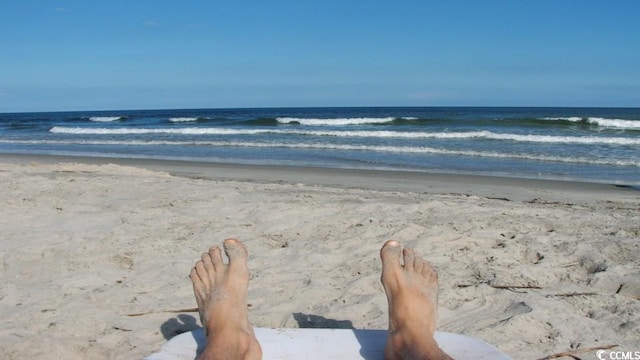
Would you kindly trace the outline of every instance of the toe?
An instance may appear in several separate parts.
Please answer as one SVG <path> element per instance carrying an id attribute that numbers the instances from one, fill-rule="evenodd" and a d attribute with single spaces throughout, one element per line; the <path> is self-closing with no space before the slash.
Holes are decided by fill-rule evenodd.
<path id="1" fill-rule="evenodd" d="M 216 271 L 220 272 L 224 270 L 224 265 L 220 248 L 217 246 L 215 246 L 210 248 L 208 254 L 210 258 L 213 265 L 213 267 Z"/>
<path id="2" fill-rule="evenodd" d="M 202 262 L 207 272 L 206 274 L 202 275 L 202 277 L 206 277 L 209 284 L 212 286 L 215 284 L 216 280 L 216 266 L 214 263 L 214 258 L 211 253 L 211 251 L 208 252 L 204 253 L 203 253 L 201 259 L 202 257 Z"/>
<path id="3" fill-rule="evenodd" d="M 407 248 L 403 249 L 403 257 L 404 265 L 405 269 L 409 270 L 413 270 L 414 268 L 414 263 L 416 256 L 415 250 L 411 248 Z"/>
<path id="4" fill-rule="evenodd" d="M 437 283 L 438 279 L 438 274 L 436 270 L 433 266 L 432 264 L 425 260 L 423 260 L 423 268 L 421 272 L 423 276 L 424 277 L 428 279 L 428 281 Z"/>
<path id="5" fill-rule="evenodd" d="M 194 266 L 189 276 L 192 282 L 195 297 L 199 308 L 202 306 L 203 299 L 206 294 L 206 290 L 205 285 L 202 280 L 198 274 L 197 270 Z"/>
<path id="6" fill-rule="evenodd" d="M 248 256 L 247 250 L 243 243 L 236 239 L 227 239 L 223 242 L 224 250 L 229 259 L 230 264 L 236 264 L 234 263 L 242 264 L 246 264 Z"/>
<path id="7" fill-rule="evenodd" d="M 416 252 L 416 255 L 414 259 L 414 263 L 413 267 L 415 272 L 419 274 L 421 274 L 426 264 L 425 260 Z"/>
<path id="8" fill-rule="evenodd" d="M 381 249 L 380 254 L 382 261 L 382 268 L 381 281 L 388 297 L 392 293 L 397 290 L 399 278 L 402 269 L 400 264 L 401 250 L 401 245 L 398 241 L 390 240 L 385 243 Z"/>
<path id="9" fill-rule="evenodd" d="M 395 240 L 388 240 L 383 246 L 380 251 L 380 256 L 382 260 L 383 267 L 383 271 L 395 269 L 398 269 L 400 266 L 401 244 Z"/>
<path id="10" fill-rule="evenodd" d="M 246 247 L 239 240 L 233 239 L 228 239 L 223 242 L 224 249 L 226 254 L 229 259 L 229 270 L 233 273 L 238 274 L 244 276 L 248 276 L 248 266 L 247 262 L 248 254 Z"/>
<path id="11" fill-rule="evenodd" d="M 192 271 L 192 280 L 195 279 L 199 279 L 203 287 L 210 287 L 212 284 L 211 280 L 209 276 L 209 272 L 203 260 L 197 261 L 194 268 L 195 272 L 196 278 L 193 277 L 194 271 Z"/>

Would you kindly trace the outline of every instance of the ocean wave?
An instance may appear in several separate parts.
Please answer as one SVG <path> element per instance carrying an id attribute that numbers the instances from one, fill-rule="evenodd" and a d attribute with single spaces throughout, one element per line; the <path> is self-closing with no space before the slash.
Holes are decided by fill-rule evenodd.
<path id="1" fill-rule="evenodd" d="M 327 125 L 334 126 L 355 125 L 372 124 L 388 123 L 393 122 L 396 118 L 392 117 L 378 118 L 331 118 L 327 119 L 311 118 L 282 117 L 281 117 L 276 118 L 278 123 L 285 124 L 297 124 L 311 126 L 325 126 Z"/>
<path id="2" fill-rule="evenodd" d="M 63 127 L 56 126 L 48 130 L 53 133 L 77 134 L 86 135 L 123 135 L 156 134 L 203 135 L 253 135 L 270 133 L 288 135 L 318 136 L 382 138 L 429 139 L 481 139 L 522 142 L 581 144 L 622 145 L 640 145 L 640 138 L 592 136 L 567 136 L 497 133 L 489 131 L 449 132 L 409 132 L 387 131 L 343 131 L 263 129 L 204 128 L 97 128 Z"/>
<path id="3" fill-rule="evenodd" d="M 615 119 L 613 118 L 589 117 L 546 117 L 541 120 L 560 121 L 565 121 L 575 123 L 581 123 L 589 125 L 594 125 L 602 127 L 622 129 L 635 130 L 640 130 L 640 120 Z"/>
<path id="4" fill-rule="evenodd" d="M 640 130 L 640 120 L 611 119 L 595 117 L 591 117 L 586 120 L 591 124 L 596 124 L 603 127 L 609 127 L 623 129 L 629 129 Z"/>
<path id="5" fill-rule="evenodd" d="M 196 122 L 200 120 L 200 118 L 196 117 L 174 117 L 169 119 L 170 122 Z"/>
<path id="6" fill-rule="evenodd" d="M 117 121 L 125 119 L 125 117 L 121 116 L 101 116 L 99 117 L 89 117 L 89 120 L 95 122 L 110 122 Z"/>
<path id="7" fill-rule="evenodd" d="M 242 135 L 261 134 L 281 131 L 266 129 L 242 129 L 220 128 L 200 128 L 196 127 L 190 128 L 96 128 L 66 127 L 56 126 L 48 130 L 52 133 L 78 134 L 81 135 L 131 135 L 154 134 L 170 134 L 193 135 Z"/>
<path id="8" fill-rule="evenodd" d="M 580 117 L 545 117 L 540 119 L 544 120 L 555 121 L 560 121 L 577 122 L 586 121 L 586 118 Z"/>
<path id="9" fill-rule="evenodd" d="M 584 164 L 616 166 L 627 166 L 640 167 L 640 160 L 610 159 L 599 159 L 583 157 L 541 155 L 518 153 L 504 153 L 493 151 L 455 150 L 430 147 L 400 146 L 358 145 L 340 144 L 310 143 L 253 142 L 231 141 L 186 141 L 152 140 L 148 141 L 134 140 L 121 141 L 115 140 L 10 140 L 0 139 L 0 143 L 25 144 L 33 145 L 44 144 L 71 145 L 97 145 L 120 146 L 200 146 L 225 147 L 274 148 L 333 150 L 381 152 L 394 153 L 427 154 L 461 156 L 491 158 L 516 159 L 521 160 Z"/>

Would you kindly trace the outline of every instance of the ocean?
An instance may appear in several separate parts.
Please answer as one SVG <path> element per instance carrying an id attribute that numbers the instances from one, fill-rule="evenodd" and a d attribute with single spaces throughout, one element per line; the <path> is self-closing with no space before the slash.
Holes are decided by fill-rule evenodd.
<path id="1" fill-rule="evenodd" d="M 38 113 L 0 113 L 0 153 L 74 155 L 82 156 L 180 160 L 248 164 L 265 164 L 337 168 L 382 169 L 461 174 L 473 174 L 605 183 L 640 186 L 640 108 L 400 107 L 372 107 L 342 108 L 292 108 L 94 111 Z"/>

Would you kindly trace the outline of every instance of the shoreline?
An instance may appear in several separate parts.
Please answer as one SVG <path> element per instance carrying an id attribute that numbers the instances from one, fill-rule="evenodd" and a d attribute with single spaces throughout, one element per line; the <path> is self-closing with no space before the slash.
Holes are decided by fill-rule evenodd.
<path id="1" fill-rule="evenodd" d="M 32 162 L 48 164 L 63 163 L 78 163 L 94 165 L 114 164 L 167 172 L 176 176 L 261 183 L 283 183 L 333 187 L 436 194 L 451 193 L 519 201 L 531 201 L 535 199 L 550 201 L 571 201 L 586 202 L 596 200 L 624 200 L 631 196 L 640 196 L 640 189 L 636 186 L 601 183 L 558 180 L 520 178 L 513 177 L 392 170 L 329 168 L 305 166 L 237 164 L 197 161 L 78 156 L 15 154 L 0 153 L 0 163 L 22 164 Z"/>

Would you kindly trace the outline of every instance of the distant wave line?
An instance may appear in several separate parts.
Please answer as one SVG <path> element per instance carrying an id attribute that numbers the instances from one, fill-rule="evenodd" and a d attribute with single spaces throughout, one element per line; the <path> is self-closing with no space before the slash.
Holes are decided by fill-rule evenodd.
<path id="1" fill-rule="evenodd" d="M 363 117 L 357 118 L 328 118 L 324 119 L 318 118 L 308 118 L 286 117 L 277 117 L 276 119 L 278 123 L 285 124 L 298 124 L 312 126 L 334 125 L 338 126 L 351 125 L 374 124 L 389 123 L 395 121 L 396 117 L 372 118 Z M 417 118 L 402 118 L 407 120 Z"/>
<path id="2" fill-rule="evenodd" d="M 294 117 L 278 117 L 270 119 L 276 123 L 286 125 L 297 124 L 307 126 L 338 126 L 361 125 L 401 124 L 407 122 L 419 124 L 424 121 L 436 121 L 436 119 L 423 119 L 418 117 L 407 116 L 403 117 L 372 117 L 316 118 Z M 567 116 L 561 117 L 545 117 L 537 118 L 537 120 L 575 123 L 602 127 L 626 130 L 640 130 L 640 120 L 595 117 Z M 127 119 L 127 116 L 95 116 L 87 118 L 91 121 L 96 122 L 113 122 Z M 184 116 L 177 116 L 167 119 L 171 122 L 177 123 L 188 122 L 196 122 L 209 119 L 208 118 Z M 265 119 L 252 119 L 247 122 L 264 122 Z M 522 119 L 523 124 L 527 119 Z"/>
<path id="3" fill-rule="evenodd" d="M 197 117 L 172 117 L 174 118 L 170 118 L 169 121 L 174 122 L 196 122 L 201 119 Z"/>
<path id="4" fill-rule="evenodd" d="M 640 145 L 640 138 L 612 137 L 603 137 L 587 136 L 583 137 L 571 136 L 563 136 L 498 133 L 488 131 L 450 132 L 407 132 L 385 131 L 338 131 L 304 130 L 260 129 L 201 128 L 96 128 L 56 127 L 49 129 L 53 133 L 88 135 L 122 135 L 155 134 L 204 135 L 254 135 L 270 133 L 290 135 L 353 137 L 384 138 L 401 138 L 418 139 L 422 138 L 445 139 L 460 139 L 481 138 L 493 140 L 500 140 L 526 142 L 551 143 L 598 144 L 613 145 Z"/>
<path id="5" fill-rule="evenodd" d="M 453 150 L 429 147 L 357 145 L 304 143 L 263 143 L 227 141 L 141 141 L 137 140 L 127 141 L 114 141 L 78 140 L 74 141 L 54 140 L 4 140 L 0 139 L 0 143 L 27 144 L 89 145 L 152 146 L 196 146 L 229 147 L 274 148 L 307 149 L 341 150 L 354 151 L 367 151 L 401 153 L 428 154 L 450 155 L 493 158 L 501 158 L 564 163 L 579 163 L 597 165 L 629 166 L 640 167 L 640 161 L 624 160 L 600 160 L 582 157 L 554 156 L 548 156 L 512 153 L 486 152 L 470 150 Z"/>
<path id="6" fill-rule="evenodd" d="M 110 122 L 117 121 L 125 119 L 125 117 L 123 116 L 103 116 L 101 117 L 89 117 L 89 120 L 95 122 Z"/>

